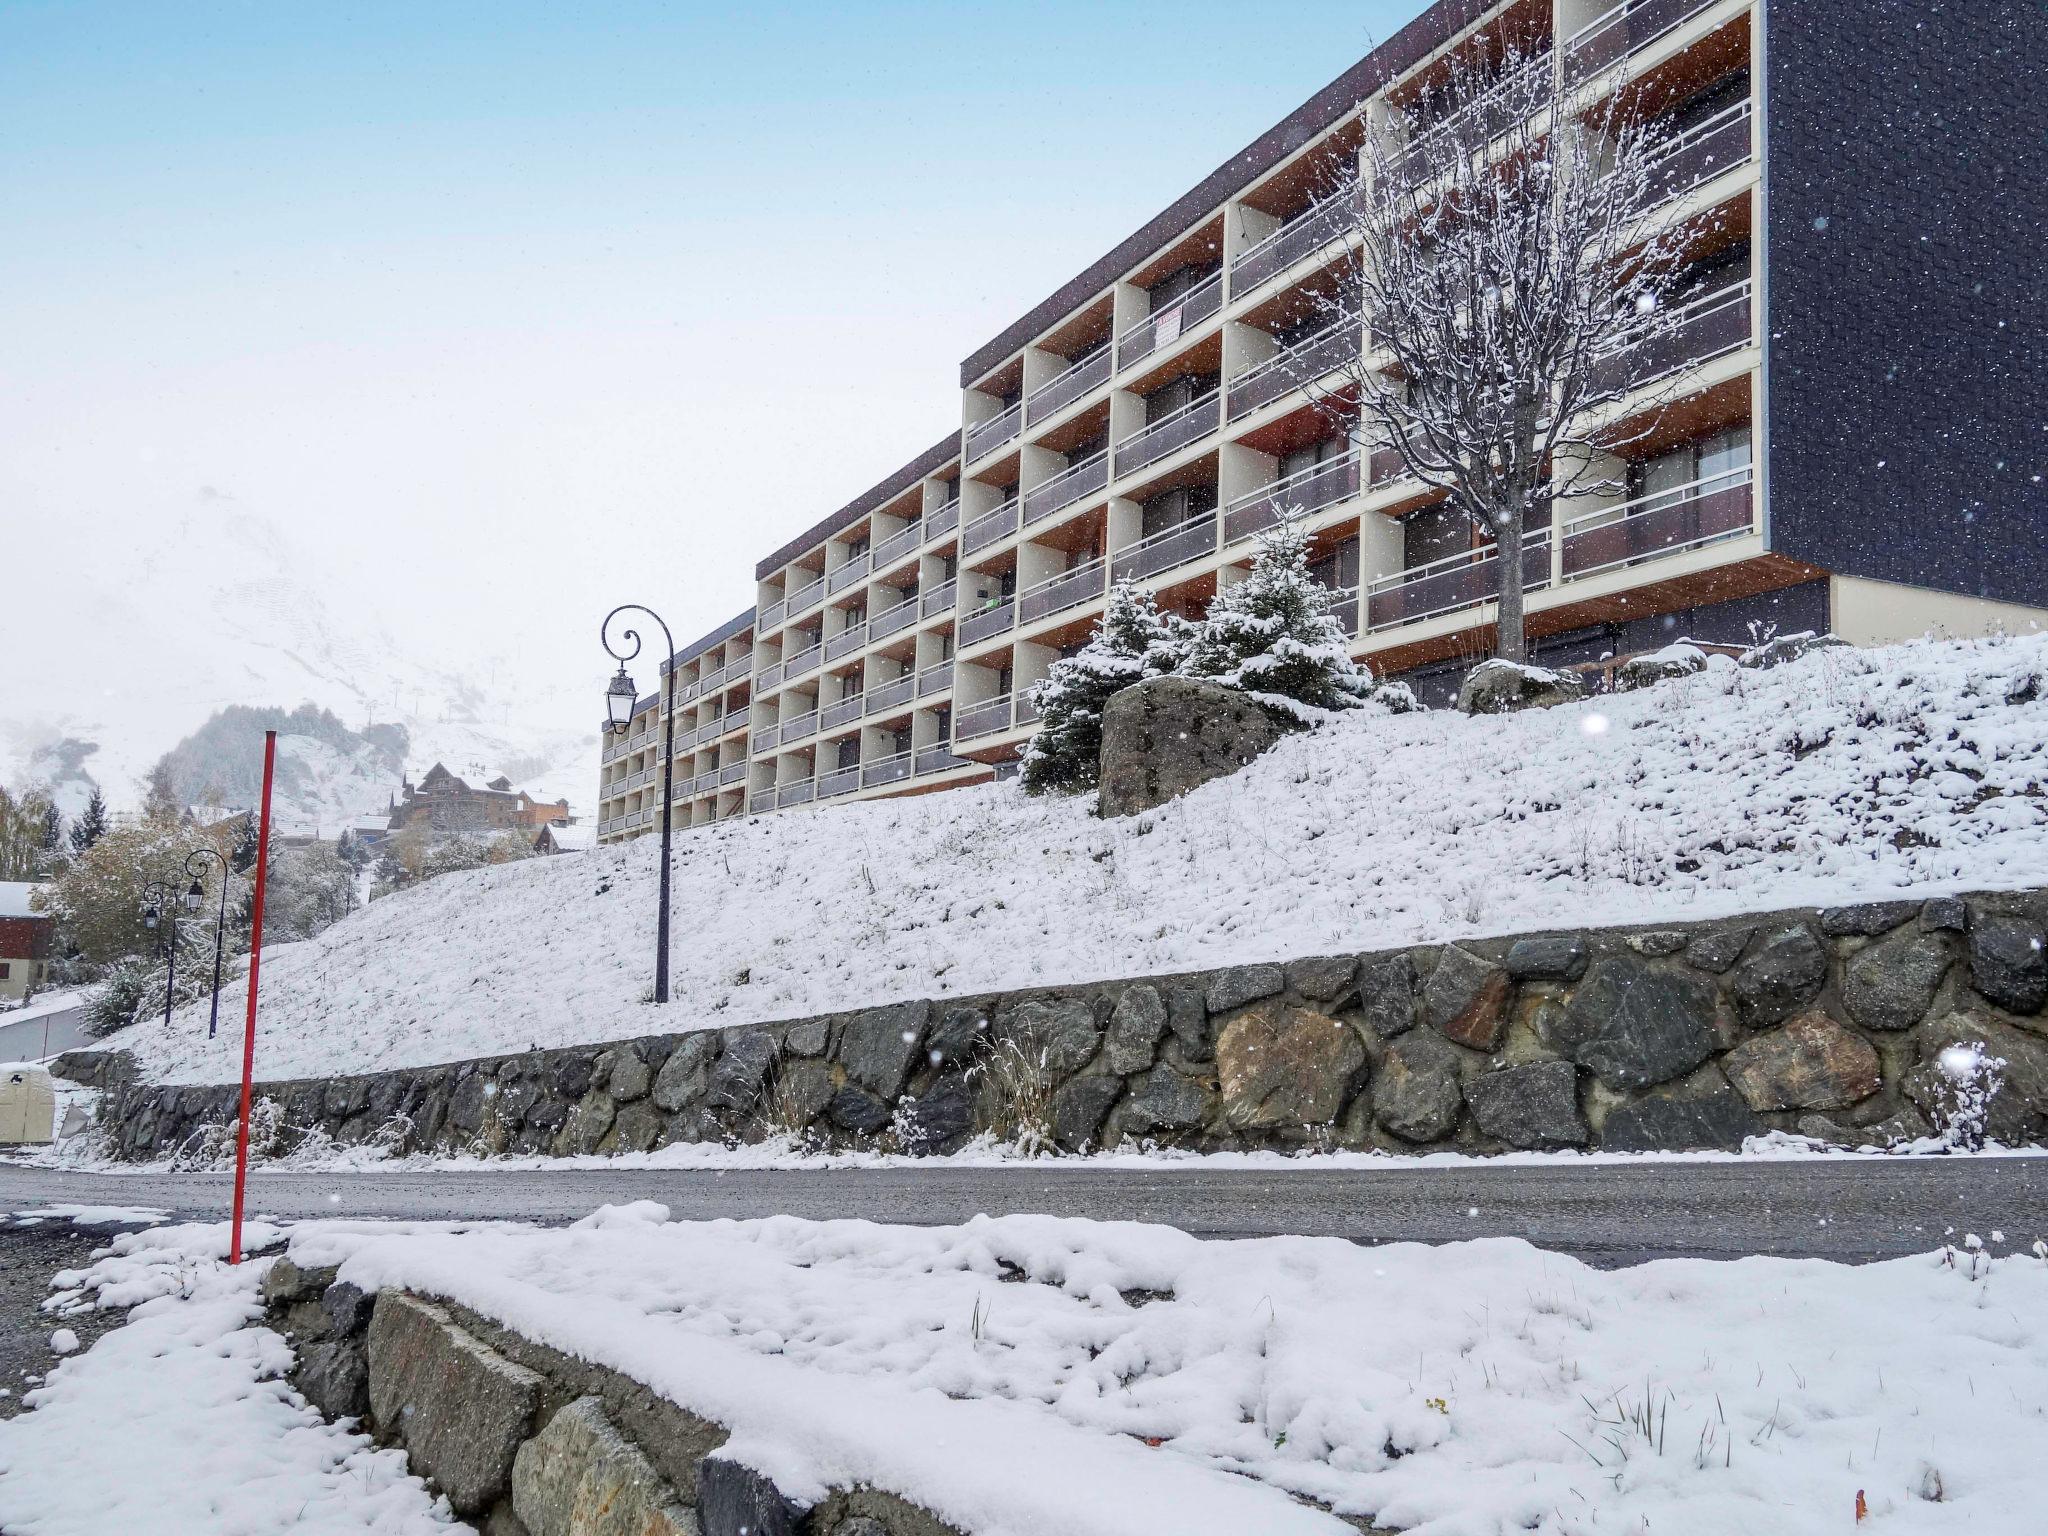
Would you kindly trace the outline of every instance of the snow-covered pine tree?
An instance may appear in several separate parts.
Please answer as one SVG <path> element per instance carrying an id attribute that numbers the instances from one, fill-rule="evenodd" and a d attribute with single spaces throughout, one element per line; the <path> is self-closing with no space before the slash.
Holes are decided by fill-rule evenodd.
<path id="1" fill-rule="evenodd" d="M 1073 656 L 1054 661 L 1046 678 L 1033 686 L 1030 696 L 1039 711 L 1039 729 L 1026 747 L 1020 772 L 1028 793 L 1079 793 L 1098 783 L 1103 708 L 1114 694 L 1140 681 L 1175 670 L 1187 643 L 1187 626 L 1175 616 L 1159 612 L 1150 593 L 1122 581 L 1111 589 L 1105 609 L 1088 643 Z"/>
<path id="2" fill-rule="evenodd" d="M 74 854 L 81 854 L 92 848 L 108 830 L 109 822 L 105 803 L 99 788 L 95 786 L 85 809 L 74 823 L 69 832 L 69 841 Z"/>
<path id="3" fill-rule="evenodd" d="M 1195 628 L 1181 671 L 1256 693 L 1287 698 L 1321 710 L 1355 709 L 1374 697 L 1397 711 L 1414 706 L 1406 688 L 1382 688 L 1350 658 L 1344 630 L 1331 613 L 1330 593 L 1309 574 L 1309 538 L 1297 519 L 1285 519 L 1262 535 L 1248 576 L 1213 599 L 1206 619 Z"/>

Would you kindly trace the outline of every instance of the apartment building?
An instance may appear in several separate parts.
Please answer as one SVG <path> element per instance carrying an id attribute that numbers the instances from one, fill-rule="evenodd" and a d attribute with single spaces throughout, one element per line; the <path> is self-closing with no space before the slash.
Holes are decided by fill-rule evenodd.
<path id="1" fill-rule="evenodd" d="M 722 701 L 692 713 L 693 775 L 676 779 L 691 822 L 824 800 L 936 790 L 1008 771 L 1034 725 L 1026 690 L 1088 637 L 1113 581 L 1136 580 L 1191 617 L 1241 574 L 1283 506 L 1307 515 L 1316 563 L 1360 660 L 1440 701 L 1490 645 L 1497 552 L 1403 473 L 1398 452 L 1355 443 L 1303 394 L 1302 381 L 1359 357 L 1360 336 L 1317 318 L 1344 224 L 1328 214 L 1330 190 L 1361 174 L 1366 135 L 1449 134 L 1484 142 L 1484 112 L 1429 121 L 1426 107 L 1453 56 L 1529 58 L 1577 91 L 1641 85 L 1669 118 L 1657 180 L 1674 212 L 1702 215 L 1685 300 L 1639 340 L 1606 358 L 1644 403 L 1683 391 L 1642 433 L 1627 403 L 1590 427 L 1618 490 L 1559 504 L 1522 549 L 1534 659 L 1563 666 L 1657 647 L 1678 636 L 1740 643 L 1757 627 L 1830 629 L 1860 641 L 2048 622 L 2048 360 L 2041 341 L 2044 150 L 2026 107 L 2048 63 L 2044 30 L 2019 0 L 1958 5 L 1882 0 L 1847 10 L 1791 0 L 1443 0 L 962 362 L 960 427 L 759 564 L 755 608 L 677 659 L 683 675 L 722 679 Z M 605 764 L 604 837 L 645 825 L 657 700 Z M 703 752 L 704 720 L 746 710 L 746 739 Z M 751 676 L 729 676 L 749 644 Z"/>

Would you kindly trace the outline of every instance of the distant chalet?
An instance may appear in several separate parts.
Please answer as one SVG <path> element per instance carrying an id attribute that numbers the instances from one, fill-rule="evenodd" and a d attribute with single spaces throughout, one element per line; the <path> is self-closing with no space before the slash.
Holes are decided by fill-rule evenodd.
<path id="1" fill-rule="evenodd" d="M 566 826 L 571 820 L 567 799 L 543 803 L 514 788 L 508 778 L 500 774 L 476 788 L 437 762 L 416 785 L 409 780 L 402 783 L 401 798 L 392 802 L 387 830 L 394 832 L 420 825 L 447 832 L 465 831 L 536 830 L 552 826 Z"/>

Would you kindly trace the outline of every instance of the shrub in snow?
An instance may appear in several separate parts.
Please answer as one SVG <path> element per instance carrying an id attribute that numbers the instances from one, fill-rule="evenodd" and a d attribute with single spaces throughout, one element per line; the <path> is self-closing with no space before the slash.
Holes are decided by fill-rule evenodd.
<path id="1" fill-rule="evenodd" d="M 1943 1083 L 1935 1107 L 1942 1140 L 1956 1150 L 1981 1151 L 1987 1141 L 1990 1106 L 2003 1083 L 2007 1061 L 1992 1055 L 1981 1042 L 1953 1044 L 1940 1052 L 1937 1063 Z"/>
<path id="2" fill-rule="evenodd" d="M 1499 714 L 1534 708 L 1547 708 L 1581 699 L 1588 693 L 1585 681 L 1577 674 L 1531 666 L 1496 658 L 1476 666 L 1461 685 L 1456 707 L 1464 714 Z"/>
<path id="3" fill-rule="evenodd" d="M 1849 643 L 1834 635 L 1807 631 L 1783 636 L 1763 636 L 1737 660 L 1739 666 L 1764 671 L 1803 657 L 1811 651 L 1846 647 Z"/>
<path id="4" fill-rule="evenodd" d="M 161 958 L 132 957 L 118 961 L 100 974 L 97 988 L 86 1008 L 84 1028 L 88 1035 L 101 1038 L 133 1023 L 163 1018 L 168 969 Z M 175 979 L 174 1006 L 183 1006 L 208 996 L 211 990 L 211 934 L 198 947 L 179 939 L 179 963 Z"/>
<path id="5" fill-rule="evenodd" d="M 1204 621 L 1195 627 L 1181 671 L 1252 692 L 1289 699 L 1321 710 L 1353 709 L 1375 698 L 1397 713 L 1417 707 L 1405 685 L 1382 686 L 1350 659 L 1346 634 L 1331 612 L 1331 594 L 1308 573 L 1308 536 L 1297 519 L 1286 518 L 1262 536 L 1247 578 L 1215 597 Z"/>
<path id="6" fill-rule="evenodd" d="M 1033 686 L 1030 696 L 1040 713 L 1040 728 L 1027 746 L 1020 769 L 1023 786 L 1030 794 L 1077 793 L 1094 787 L 1098 779 L 1102 710 L 1112 695 L 1144 679 L 1174 670 L 1185 644 L 1185 625 L 1175 616 L 1160 614 L 1150 594 L 1122 581 L 1113 589 L 1092 637 L 1076 655 L 1053 662 L 1047 677 Z"/>

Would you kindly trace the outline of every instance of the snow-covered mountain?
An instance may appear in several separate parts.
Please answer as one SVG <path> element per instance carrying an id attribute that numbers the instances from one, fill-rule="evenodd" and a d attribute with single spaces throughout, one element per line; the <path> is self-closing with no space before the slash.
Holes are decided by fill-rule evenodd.
<path id="1" fill-rule="evenodd" d="M 404 769 L 417 775 L 438 759 L 460 774 L 486 765 L 543 799 L 566 797 L 579 812 L 588 807 L 596 773 L 597 731 L 574 723 L 591 705 L 521 683 L 527 675 L 504 659 L 457 653 L 428 657 L 402 644 L 356 564 L 324 558 L 295 539 L 277 521 L 224 496 L 203 496 L 152 544 L 106 551 L 97 566 L 52 582 L 19 584 L 0 610 L 0 643 L 28 664 L 12 667 L 0 707 L 0 782 L 48 781 L 68 814 L 77 812 L 96 782 L 116 809 L 138 803 L 140 782 L 157 758 L 229 704 L 290 710 L 309 702 L 330 710 L 354 731 L 385 723 L 405 727 Z M 293 823 L 331 826 L 384 805 L 401 778 L 386 754 L 287 735 L 280 739 L 282 811 Z"/>

